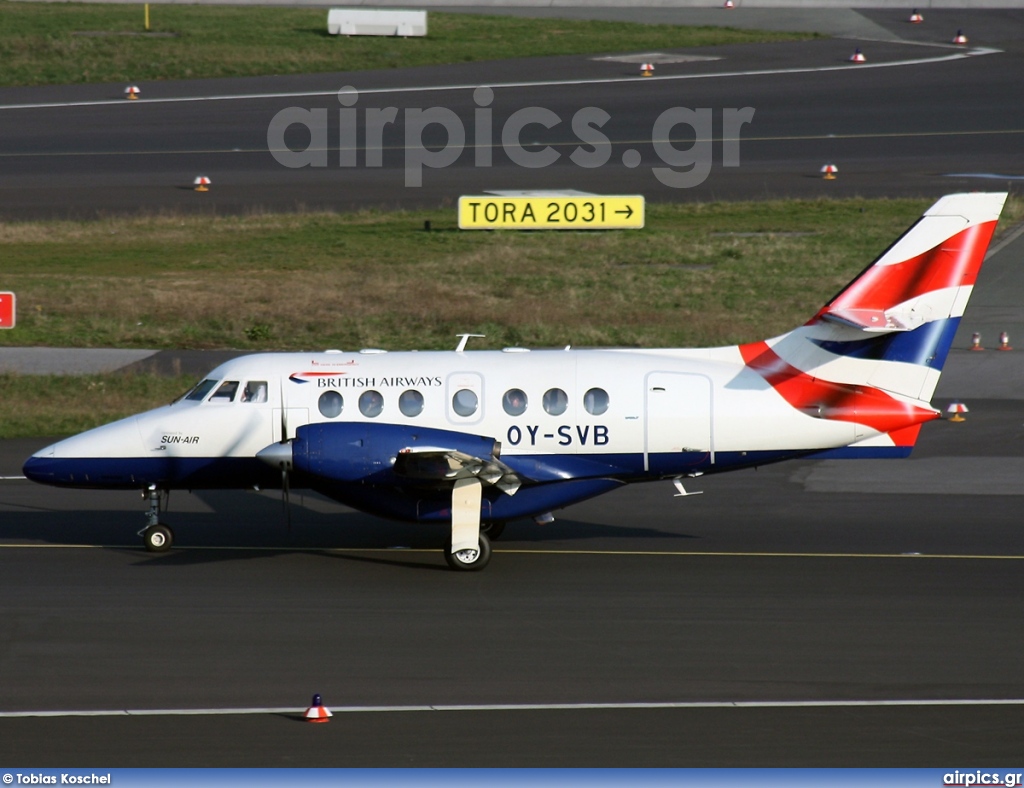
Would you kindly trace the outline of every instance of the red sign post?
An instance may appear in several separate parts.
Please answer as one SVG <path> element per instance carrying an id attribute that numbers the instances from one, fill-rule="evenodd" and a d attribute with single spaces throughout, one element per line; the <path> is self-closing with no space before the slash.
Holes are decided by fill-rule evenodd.
<path id="1" fill-rule="evenodd" d="M 14 292 L 0 292 L 0 329 L 7 329 L 14 328 L 16 316 L 15 309 L 15 302 L 16 300 Z"/>

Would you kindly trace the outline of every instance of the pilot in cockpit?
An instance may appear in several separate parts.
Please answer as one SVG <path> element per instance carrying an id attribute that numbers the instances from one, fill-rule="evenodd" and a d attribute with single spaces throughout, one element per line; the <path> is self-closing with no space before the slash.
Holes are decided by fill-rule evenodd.
<path id="1" fill-rule="evenodd" d="M 267 401 L 267 383 L 264 381 L 248 381 L 243 390 L 241 402 L 262 403 Z"/>

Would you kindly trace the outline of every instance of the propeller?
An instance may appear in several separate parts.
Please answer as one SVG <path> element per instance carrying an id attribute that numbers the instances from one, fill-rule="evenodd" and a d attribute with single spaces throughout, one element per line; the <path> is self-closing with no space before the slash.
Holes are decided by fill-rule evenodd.
<path id="1" fill-rule="evenodd" d="M 257 458 L 280 471 L 281 475 L 282 502 L 288 533 L 291 534 L 290 491 L 290 474 L 293 468 L 293 438 L 289 437 L 288 415 L 285 398 L 283 379 L 279 384 L 280 412 L 280 441 L 273 443 L 256 453 Z"/>
<path id="2" fill-rule="evenodd" d="M 283 459 L 284 451 L 280 456 L 281 479 L 282 489 L 282 501 L 288 534 L 291 534 L 290 496 L 289 473 L 292 466 L 288 432 L 288 419 L 284 391 L 283 378 L 279 378 L 279 385 L 281 412 L 281 437 L 280 446 L 289 448 L 287 459 Z"/>
<path id="3" fill-rule="evenodd" d="M 282 465 L 282 504 L 284 509 L 287 533 L 291 536 L 290 496 L 289 487 L 289 475 L 286 466 Z"/>

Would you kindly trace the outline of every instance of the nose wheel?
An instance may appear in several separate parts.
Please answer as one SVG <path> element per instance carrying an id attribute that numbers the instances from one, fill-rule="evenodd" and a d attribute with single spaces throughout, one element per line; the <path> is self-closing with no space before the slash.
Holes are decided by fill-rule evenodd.
<path id="1" fill-rule="evenodd" d="M 146 550 L 150 552 L 163 552 L 169 550 L 173 543 L 173 532 L 169 526 L 159 522 L 159 516 L 162 506 L 166 499 L 166 492 L 151 484 L 143 493 L 143 497 L 149 499 L 149 507 L 146 513 L 147 526 L 139 533 L 143 538 Z"/>
<path id="2" fill-rule="evenodd" d="M 143 530 L 142 534 L 146 550 L 150 552 L 164 552 L 170 549 L 173 543 L 173 532 L 167 525 L 158 523 Z"/>

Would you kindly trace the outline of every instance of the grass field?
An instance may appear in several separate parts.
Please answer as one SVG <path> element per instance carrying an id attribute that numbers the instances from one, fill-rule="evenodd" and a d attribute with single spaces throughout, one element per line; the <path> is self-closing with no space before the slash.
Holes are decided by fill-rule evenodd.
<path id="1" fill-rule="evenodd" d="M 928 203 L 920 200 L 845 201 L 821 200 L 648 206 L 647 228 L 637 232 L 459 232 L 453 211 L 276 214 L 229 217 L 162 216 L 78 222 L 0 223 L 4 288 L 18 293 L 19 327 L 0 333 L 0 344 L 99 347 L 285 349 L 384 347 L 390 349 L 446 349 L 462 331 L 488 334 L 481 347 L 566 345 L 675 346 L 726 344 L 778 333 L 805 319 L 911 223 Z"/>
<path id="2" fill-rule="evenodd" d="M 329 36 L 326 31 L 327 9 L 211 6 L 150 5 L 151 31 L 145 32 L 143 5 L 107 5 L 64 3 L 23 3 L 0 0 L 0 86 L 114 82 L 368 70 L 548 55 L 586 54 L 809 38 L 814 35 L 588 21 L 525 19 L 429 12 L 429 36 L 419 39 Z"/>
<path id="3" fill-rule="evenodd" d="M 163 216 L 83 222 L 0 223 L 1 288 L 18 293 L 18 327 L 0 333 L 0 344 L 84 347 L 219 348 L 262 350 L 381 347 L 392 350 L 454 348 L 460 331 L 486 334 L 476 348 L 614 345 L 651 347 L 718 345 L 766 338 L 802 323 L 896 238 L 928 206 L 929 200 L 822 200 L 648 206 L 647 228 L 640 231 L 547 233 L 459 232 L 452 212 L 255 215 L 244 217 Z M 170 400 L 191 382 L 140 375 L 42 378 L 0 374 L 0 437 L 72 433 Z M 999 230 L 1012 226 L 1024 216 L 1024 201 L 1009 200 Z"/>
<path id="4" fill-rule="evenodd" d="M 119 374 L 75 376 L 20 376 L 12 374 L 0 374 L 0 439 L 43 436 L 61 436 L 73 434 L 169 402 L 188 389 L 196 381 L 186 377 L 171 378 L 137 374 Z"/>

